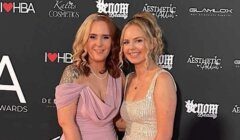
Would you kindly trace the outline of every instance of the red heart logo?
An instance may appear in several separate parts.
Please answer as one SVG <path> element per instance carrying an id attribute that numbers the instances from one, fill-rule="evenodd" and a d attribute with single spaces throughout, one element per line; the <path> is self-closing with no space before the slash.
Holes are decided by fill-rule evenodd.
<path id="1" fill-rule="evenodd" d="M 11 3 L 3 3 L 3 8 L 4 8 L 6 12 L 10 12 L 12 10 L 13 6 L 13 4 Z"/>
<path id="2" fill-rule="evenodd" d="M 48 53 L 48 59 L 52 62 L 54 62 L 55 61 L 57 57 L 57 53 Z"/>

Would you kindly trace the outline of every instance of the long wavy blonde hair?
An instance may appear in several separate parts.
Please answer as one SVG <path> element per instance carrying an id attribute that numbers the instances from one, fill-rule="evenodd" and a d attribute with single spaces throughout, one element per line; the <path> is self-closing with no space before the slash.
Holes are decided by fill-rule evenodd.
<path id="1" fill-rule="evenodd" d="M 81 75 L 82 74 L 88 76 L 91 72 L 89 67 L 88 66 L 88 54 L 84 49 L 89 37 L 91 27 L 94 21 L 104 21 L 108 26 L 110 30 L 110 35 L 112 40 L 111 49 L 106 61 L 106 69 L 109 73 L 109 74 L 115 78 L 119 77 L 121 72 L 120 69 L 117 64 L 119 63 L 119 52 L 120 48 L 119 43 L 119 36 L 117 33 L 117 28 L 113 22 L 107 15 L 98 13 L 94 13 L 94 14 L 89 15 L 84 21 L 79 28 L 76 34 L 75 39 L 73 45 L 73 64 L 76 65 L 79 70 Z"/>
<path id="2" fill-rule="evenodd" d="M 162 31 L 157 22 L 156 18 L 151 13 L 147 12 L 140 12 L 136 14 L 135 14 L 132 19 L 129 20 L 125 25 L 122 30 L 122 32 L 120 40 L 121 48 L 119 57 L 120 61 L 120 66 L 122 66 L 124 58 L 123 49 L 123 44 L 122 44 L 125 31 L 129 26 L 134 25 L 138 26 L 144 33 L 150 42 L 151 43 L 155 46 L 154 47 L 152 50 L 148 49 L 148 54 L 147 52 L 146 59 L 148 60 L 150 56 L 156 64 L 157 58 L 157 57 L 161 55 L 163 53 L 164 43 L 163 45 L 162 35 Z M 145 62 L 148 63 L 148 62 L 149 61 Z M 148 65 L 147 63 L 146 65 Z"/>

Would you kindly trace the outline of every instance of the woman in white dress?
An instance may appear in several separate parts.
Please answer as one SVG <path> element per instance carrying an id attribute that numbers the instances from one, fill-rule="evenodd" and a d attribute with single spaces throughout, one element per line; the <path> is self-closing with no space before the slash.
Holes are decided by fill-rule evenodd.
<path id="1" fill-rule="evenodd" d="M 173 78 L 171 74 L 157 65 L 156 60 L 157 57 L 162 54 L 163 47 L 161 30 L 157 23 L 156 18 L 151 14 L 147 12 L 139 12 L 123 27 L 121 38 L 121 49 L 120 56 L 122 60 L 126 59 L 134 65 L 135 71 L 129 74 L 126 78 L 125 90 L 124 91 L 125 95 L 123 101 L 120 112 L 122 119 L 118 120 L 116 124 L 119 129 L 125 129 L 124 140 L 171 140 L 173 132 L 174 119 L 176 108 L 176 86 Z"/>

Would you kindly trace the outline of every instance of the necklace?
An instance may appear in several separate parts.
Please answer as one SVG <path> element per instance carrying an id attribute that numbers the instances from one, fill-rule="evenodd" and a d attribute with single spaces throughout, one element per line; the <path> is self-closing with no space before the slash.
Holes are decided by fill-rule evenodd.
<path id="1" fill-rule="evenodd" d="M 94 71 L 94 69 L 90 66 L 89 66 L 91 70 L 91 71 L 95 77 L 101 80 L 105 79 L 108 75 L 108 71 L 107 71 L 104 73 L 102 74 L 106 74 L 102 77 L 98 76 Z"/>
<path id="2" fill-rule="evenodd" d="M 139 86 L 140 88 L 142 85 L 141 81 L 136 79 L 134 86 L 134 89 L 137 90 Z"/>
<path id="3" fill-rule="evenodd" d="M 138 78 L 135 74 L 135 78 L 134 85 L 133 86 L 135 90 L 139 90 L 139 88 L 140 88 L 145 84 L 147 83 L 144 83 L 146 79 L 147 71 L 143 73 L 142 72 L 141 76 L 138 76 Z"/>

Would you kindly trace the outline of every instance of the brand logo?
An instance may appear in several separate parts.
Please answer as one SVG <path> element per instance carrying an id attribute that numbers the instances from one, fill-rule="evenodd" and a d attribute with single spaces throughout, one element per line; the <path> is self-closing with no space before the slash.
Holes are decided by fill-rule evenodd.
<path id="1" fill-rule="evenodd" d="M 156 6 L 145 4 L 144 9 L 143 7 L 143 11 L 146 11 L 151 13 L 157 17 L 158 18 L 175 18 L 177 16 L 176 11 L 177 8 L 171 4 L 168 6 Z"/>
<path id="2" fill-rule="evenodd" d="M 193 7 L 189 8 L 189 11 L 190 15 L 195 16 L 232 16 L 233 12 L 233 9 L 222 8 L 216 9 L 218 8 L 200 8 Z"/>
<path id="3" fill-rule="evenodd" d="M 70 53 L 55 53 L 57 52 L 53 53 L 49 52 L 45 52 L 45 62 L 49 62 L 53 63 L 51 62 L 62 63 L 70 63 L 74 62 L 72 60 L 72 54 Z"/>
<path id="4" fill-rule="evenodd" d="M 48 97 L 46 98 L 42 98 L 41 101 L 42 104 L 46 105 L 46 107 L 51 108 L 56 107 L 54 103 L 54 99 Z"/>
<path id="5" fill-rule="evenodd" d="M 33 5 L 32 3 L 22 2 L 0 2 L 0 13 L 16 13 L 23 14 L 34 13 L 35 15 L 35 10 Z"/>
<path id="6" fill-rule="evenodd" d="M 126 19 L 128 16 L 128 12 L 129 4 L 127 3 L 104 3 L 104 0 L 99 0 L 95 2 L 97 3 L 96 7 L 98 8 L 98 12 L 100 13 L 104 13 L 109 15 L 109 17 L 117 17 Z"/>
<path id="7" fill-rule="evenodd" d="M 56 2 L 52 10 L 50 10 L 48 15 L 50 16 L 48 17 L 63 18 L 79 18 L 79 12 L 76 11 L 76 6 L 77 8 L 76 4 L 75 4 L 71 1 L 64 2 L 63 0 L 56 0 Z"/>
<path id="8" fill-rule="evenodd" d="M 240 60 L 238 59 L 237 59 L 233 61 L 235 62 L 234 63 L 236 68 L 240 68 Z"/>
<path id="9" fill-rule="evenodd" d="M 18 112 L 21 113 L 19 112 L 24 113 L 28 112 L 28 110 L 27 106 L 15 105 L 0 105 L 0 111 L 9 112 Z"/>
<path id="10" fill-rule="evenodd" d="M 173 65 L 173 61 L 174 55 L 170 55 L 166 54 L 164 55 L 160 55 L 157 60 L 157 64 L 160 66 L 169 70 L 171 70 Z"/>
<path id="11" fill-rule="evenodd" d="M 237 105 L 235 105 L 232 111 L 232 113 L 235 113 L 240 114 L 240 107 Z"/>
<path id="12" fill-rule="evenodd" d="M 217 104 L 208 104 L 198 103 L 194 103 L 194 100 L 189 100 L 184 102 L 187 104 L 185 106 L 187 110 L 186 111 L 187 113 L 191 113 L 198 114 L 198 117 L 209 117 L 214 119 L 217 118 L 218 110 L 219 105 Z"/>
<path id="13" fill-rule="evenodd" d="M 13 83 L 13 85 L 4 85 L 0 84 L 0 90 L 11 91 L 16 91 L 17 95 L 19 99 L 20 103 L 26 103 L 26 100 L 25 99 L 22 91 L 17 78 L 12 65 L 10 60 L 8 56 L 3 56 L 1 61 L 0 64 L 0 76 L 1 78 L 5 65 L 8 70 L 10 76 Z"/>
<path id="14" fill-rule="evenodd" d="M 220 59 L 216 56 L 213 58 L 207 58 L 195 57 L 191 55 L 190 55 L 188 59 L 187 63 L 194 64 L 196 64 L 197 67 L 203 70 L 217 70 L 222 68 L 221 63 L 221 59 Z"/>
<path id="15" fill-rule="evenodd" d="M 0 78 L 1 78 L 3 71 L 5 67 L 7 68 L 12 81 L 13 85 L 6 85 L 0 84 L 0 92 L 1 90 L 8 91 L 16 91 L 18 98 L 20 103 L 26 103 L 26 101 L 20 86 L 16 75 L 15 73 L 11 62 L 9 56 L 3 56 L 1 61 L 0 62 Z M 0 111 L 11 112 L 22 112 L 24 113 L 28 111 L 28 110 L 27 106 L 17 105 L 7 105 L 1 104 L 0 107 Z"/>

